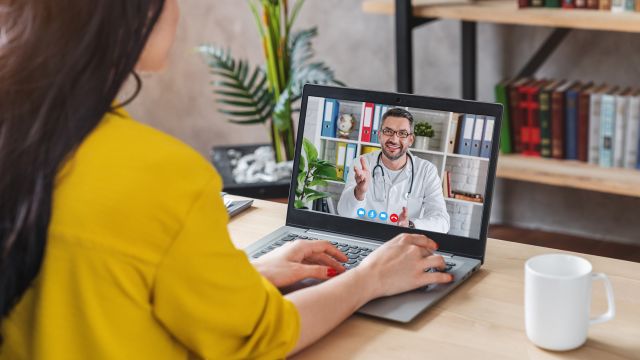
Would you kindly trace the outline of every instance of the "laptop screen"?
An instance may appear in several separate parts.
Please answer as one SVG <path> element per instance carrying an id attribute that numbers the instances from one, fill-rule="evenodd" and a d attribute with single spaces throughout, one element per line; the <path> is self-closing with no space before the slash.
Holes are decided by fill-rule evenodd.
<path id="1" fill-rule="evenodd" d="M 309 96 L 307 102 L 303 133 L 303 144 L 300 157 L 294 208 L 306 211 L 327 213 L 336 216 L 383 224 L 479 239 L 481 235 L 483 210 L 485 201 L 495 121 L 491 116 L 435 110 L 426 108 L 404 107 L 365 101 L 355 101 Z"/>

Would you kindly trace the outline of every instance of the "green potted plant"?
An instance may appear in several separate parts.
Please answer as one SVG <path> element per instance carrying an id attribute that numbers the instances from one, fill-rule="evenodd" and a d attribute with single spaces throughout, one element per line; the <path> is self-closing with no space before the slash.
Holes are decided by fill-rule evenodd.
<path id="1" fill-rule="evenodd" d="M 318 152 L 314 145 L 308 139 L 303 138 L 303 152 L 300 157 L 299 166 L 299 172 L 297 176 L 297 187 L 295 191 L 295 199 L 294 206 L 299 209 L 307 207 L 307 205 L 315 200 L 326 198 L 331 195 L 313 188 L 317 186 L 324 186 L 328 185 L 328 180 L 337 180 L 336 166 L 329 162 L 318 158 Z"/>
<path id="2" fill-rule="evenodd" d="M 415 140 L 414 144 L 414 148 L 422 150 L 427 150 L 429 147 L 429 141 L 434 135 L 434 130 L 431 125 L 427 122 L 420 122 L 415 124 L 414 130 Z"/>
<path id="3" fill-rule="evenodd" d="M 292 27 L 305 0 L 290 1 L 286 0 L 247 0 L 258 28 L 264 50 L 265 64 L 251 68 L 247 61 L 234 59 L 230 51 L 217 46 L 206 45 L 199 48 L 212 72 L 219 79 L 214 82 L 214 92 L 218 97 L 217 102 L 223 105 L 220 112 L 230 117 L 231 122 L 239 124 L 262 124 L 267 126 L 274 151 L 276 163 L 294 159 L 295 135 L 293 123 L 293 114 L 298 111 L 294 104 L 300 99 L 303 86 L 307 83 L 344 85 L 336 79 L 333 72 L 323 61 L 312 61 L 313 55 L 311 40 L 318 34 L 315 28 L 292 32 Z"/>

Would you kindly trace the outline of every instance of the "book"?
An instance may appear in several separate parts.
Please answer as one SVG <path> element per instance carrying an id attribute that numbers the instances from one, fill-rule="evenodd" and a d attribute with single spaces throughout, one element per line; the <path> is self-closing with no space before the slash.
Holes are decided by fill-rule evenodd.
<path id="1" fill-rule="evenodd" d="M 523 126 L 521 128 L 521 139 L 523 146 L 523 154 L 531 156 L 540 156 L 540 129 L 539 106 L 539 92 L 541 87 L 547 84 L 547 80 L 540 80 L 521 86 L 519 91 L 520 95 L 520 101 L 518 105 L 523 112 L 524 116 Z"/>
<path id="2" fill-rule="evenodd" d="M 624 142 L 625 148 L 624 152 L 623 165 L 626 168 L 635 168 L 638 161 L 638 145 L 640 142 L 640 91 L 636 91 L 628 96 L 627 123 L 627 130 L 625 133 L 626 137 Z"/>
<path id="3" fill-rule="evenodd" d="M 448 175 L 448 171 L 445 170 L 443 174 L 443 180 L 442 178 L 443 184 L 443 195 L 445 198 L 449 198 L 449 186 Z"/>
<path id="4" fill-rule="evenodd" d="M 636 0 L 635 3 L 635 10 L 636 12 L 640 12 L 640 0 Z"/>
<path id="5" fill-rule="evenodd" d="M 600 131 L 599 150 L 599 165 L 603 167 L 613 167 L 613 140 L 615 128 L 615 114 L 616 110 L 615 101 L 615 94 L 610 93 L 602 94 L 601 103 Z"/>
<path id="6" fill-rule="evenodd" d="M 600 145 L 601 107 L 602 94 L 617 90 L 616 89 L 618 88 L 604 85 L 603 87 L 591 94 L 590 99 L 589 133 L 588 138 L 588 162 L 591 164 L 599 164 Z"/>
<path id="7" fill-rule="evenodd" d="M 564 136 L 565 154 L 565 159 L 578 160 L 578 101 L 579 93 L 586 87 L 590 86 L 592 84 L 582 84 L 578 82 L 573 86 L 566 90 L 565 95 L 566 98 L 565 103 L 565 132 Z"/>
<path id="8" fill-rule="evenodd" d="M 551 97 L 554 90 L 566 82 L 563 80 L 557 80 L 559 81 L 554 81 L 544 87 L 540 90 L 539 99 L 540 108 L 539 112 L 540 122 L 540 135 L 541 133 L 540 152 L 541 156 L 549 158 L 551 157 L 551 143 L 552 139 L 551 124 Z"/>
<path id="9" fill-rule="evenodd" d="M 507 87 L 513 80 L 505 80 L 495 85 L 495 92 L 496 102 L 503 105 L 503 111 L 502 124 L 500 136 L 500 151 L 504 154 L 508 154 L 512 152 L 510 118 L 509 108 Z"/>
<path id="10" fill-rule="evenodd" d="M 520 8 L 524 8 L 529 7 L 529 0 L 518 0 L 518 7 Z"/>
<path id="11" fill-rule="evenodd" d="M 602 90 L 606 86 L 602 85 L 593 85 L 584 89 L 579 93 L 578 100 L 578 111 L 577 134 L 577 144 L 578 160 L 585 162 L 588 162 L 589 156 L 589 137 L 590 129 L 589 120 L 591 116 L 591 110 L 590 108 L 592 95 Z"/>
<path id="12" fill-rule="evenodd" d="M 509 98 L 510 126 L 510 132 L 512 135 L 512 151 L 518 153 L 522 153 L 523 147 L 521 136 L 521 129 L 524 119 L 523 114 L 518 105 L 519 97 L 518 89 L 522 86 L 532 81 L 530 78 L 521 78 L 507 85 L 507 91 Z"/>
<path id="13" fill-rule="evenodd" d="M 603 10 L 607 11 L 611 10 L 611 0 L 599 0 L 599 10 Z"/>
<path id="14" fill-rule="evenodd" d="M 575 0 L 562 0 L 562 8 L 565 9 L 571 9 L 575 8 Z"/>
<path id="15" fill-rule="evenodd" d="M 561 0 L 545 0 L 545 7 L 552 8 L 560 8 L 561 6 Z"/>
<path id="16" fill-rule="evenodd" d="M 544 0 L 531 0 L 530 2 L 530 6 L 533 7 L 543 7 L 544 5 Z"/>
<path id="17" fill-rule="evenodd" d="M 624 142 L 626 137 L 627 127 L 627 117 L 629 96 L 631 93 L 631 89 L 626 89 L 615 94 L 615 125 L 613 141 L 613 167 L 623 167 L 624 163 L 623 159 L 625 146 Z"/>
<path id="18" fill-rule="evenodd" d="M 617 13 L 624 12 L 625 10 L 625 0 L 611 0 L 611 12 Z"/>
<path id="19" fill-rule="evenodd" d="M 483 196 L 480 194 L 476 194 L 453 190 L 452 193 L 454 199 L 456 199 L 474 202 L 481 203 L 483 202 Z"/>
<path id="20" fill-rule="evenodd" d="M 625 6 L 624 10 L 627 12 L 635 12 L 636 10 L 636 2 L 639 0 L 625 0 Z"/>
<path id="21" fill-rule="evenodd" d="M 575 86 L 576 82 L 566 82 L 554 90 L 553 91 L 551 97 L 551 126 L 552 140 L 551 144 L 552 150 L 552 157 L 558 159 L 563 159 L 565 153 L 564 149 L 565 119 L 565 93 L 568 88 Z"/>
<path id="22" fill-rule="evenodd" d="M 575 8 L 578 8 L 583 9 L 587 8 L 586 1 L 587 0 L 575 0 Z"/>
<path id="23" fill-rule="evenodd" d="M 586 0 L 588 10 L 589 9 L 596 9 L 596 11 L 599 7 L 599 0 Z"/>

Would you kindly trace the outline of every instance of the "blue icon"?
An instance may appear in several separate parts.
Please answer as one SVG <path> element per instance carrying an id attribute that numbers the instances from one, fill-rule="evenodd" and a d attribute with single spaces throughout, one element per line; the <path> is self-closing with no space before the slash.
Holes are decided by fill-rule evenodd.
<path id="1" fill-rule="evenodd" d="M 359 208 L 358 210 L 357 208 L 357 213 L 358 217 L 365 217 L 366 213 L 366 210 L 363 208 Z"/>
<path id="2" fill-rule="evenodd" d="M 374 210 L 370 210 L 368 213 L 368 217 L 372 219 L 375 219 L 377 215 L 377 212 Z"/>
<path id="3" fill-rule="evenodd" d="M 388 214 L 385 212 L 380 212 L 379 217 L 380 220 L 386 221 L 388 217 Z"/>

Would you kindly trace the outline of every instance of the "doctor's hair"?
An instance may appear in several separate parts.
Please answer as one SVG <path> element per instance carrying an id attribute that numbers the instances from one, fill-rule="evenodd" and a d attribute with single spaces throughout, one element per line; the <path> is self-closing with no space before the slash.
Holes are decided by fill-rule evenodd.
<path id="1" fill-rule="evenodd" d="M 108 112 L 114 112 L 113 104 L 123 85 L 132 75 L 149 37 L 163 10 L 165 0 L 4 0 L 0 5 L 0 117 L 0 325 L 31 285 L 40 270 L 45 251 L 51 215 L 54 186 L 65 174 L 58 171 Z M 137 77 L 138 92 L 141 85 Z"/>
<path id="2" fill-rule="evenodd" d="M 387 111 L 383 114 L 381 123 L 380 127 L 382 128 L 383 125 L 385 120 L 389 117 L 393 117 L 404 118 L 408 120 L 410 124 L 410 128 L 413 129 L 413 125 L 414 121 L 413 115 L 408 111 L 402 108 L 401 108 L 395 107 L 397 108 L 392 108 Z"/>

